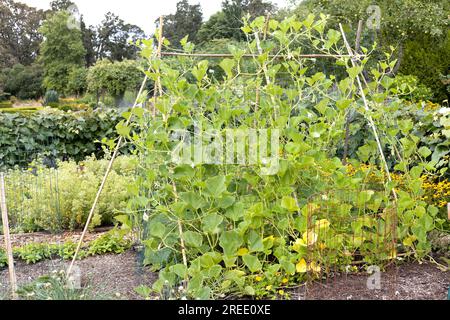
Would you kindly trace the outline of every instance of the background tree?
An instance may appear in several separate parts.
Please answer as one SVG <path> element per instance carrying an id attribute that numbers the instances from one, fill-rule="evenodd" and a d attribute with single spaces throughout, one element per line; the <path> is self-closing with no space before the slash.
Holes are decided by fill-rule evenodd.
<path id="1" fill-rule="evenodd" d="M 107 58 L 114 61 L 120 61 L 128 59 L 135 59 L 137 56 L 138 48 L 133 43 L 139 39 L 145 38 L 145 32 L 139 27 L 135 25 L 125 23 L 125 22 L 113 13 L 110 12 L 105 15 L 105 18 L 97 28 L 95 36 L 94 47 L 96 54 L 96 60 Z"/>
<path id="2" fill-rule="evenodd" d="M 138 63 L 138 62 L 130 60 L 126 60 L 119 62 L 113 62 L 106 60 L 99 60 L 94 66 L 89 69 L 87 77 L 87 84 L 89 92 L 95 93 L 97 96 L 97 105 L 101 96 L 108 94 L 114 97 L 116 106 L 122 106 L 123 104 L 125 94 L 127 90 L 136 91 L 142 80 L 142 72 Z"/>
<path id="3" fill-rule="evenodd" d="M 209 21 L 204 24 L 199 32 L 199 41 L 204 42 L 214 39 L 226 38 L 227 39 L 233 39 L 239 41 L 244 40 L 245 36 L 241 29 L 243 26 L 243 17 L 248 14 L 252 17 L 265 16 L 270 13 L 275 13 L 276 7 L 270 2 L 266 2 L 263 0 L 225 0 L 222 4 L 222 11 L 212 16 Z"/>
<path id="4" fill-rule="evenodd" d="M 15 64 L 19 63 L 25 65 L 29 65 L 35 60 L 38 55 L 39 50 L 39 46 L 42 40 L 42 35 L 37 31 L 45 17 L 45 12 L 28 6 L 24 4 L 10 0 L 0 0 L 0 68 L 12 67 Z"/>
<path id="5" fill-rule="evenodd" d="M 350 26 L 349 31 L 355 31 L 359 20 L 367 21 L 374 13 L 367 9 L 372 5 L 378 5 L 381 13 L 380 28 L 374 30 L 364 29 L 364 37 L 372 44 L 375 40 L 380 46 L 380 51 L 385 51 L 388 47 L 393 46 L 397 49 L 398 62 L 392 72 L 396 73 L 411 74 L 417 76 L 421 82 L 429 87 L 434 87 L 436 99 L 440 100 L 444 96 L 442 92 L 443 85 L 439 75 L 448 73 L 448 64 L 442 63 L 448 56 L 448 35 L 447 31 L 449 22 L 448 18 L 450 3 L 445 0 L 430 1 L 426 0 L 408 0 L 400 1 L 380 0 L 376 1 L 368 0 L 305 0 L 300 3 L 295 10 L 297 14 L 304 17 L 311 12 L 316 14 L 320 12 L 329 14 L 332 19 L 330 27 L 335 28 L 339 22 Z M 415 68 L 415 64 L 423 61 L 428 67 Z M 422 47 L 421 53 L 416 51 Z M 349 36 L 355 36 L 348 32 Z"/>
<path id="6" fill-rule="evenodd" d="M 64 11 L 75 5 L 75 3 L 69 0 L 55 0 L 50 3 L 51 10 L 56 12 L 57 11 Z"/>
<path id="7" fill-rule="evenodd" d="M 43 94 L 42 82 L 43 78 L 43 69 L 41 65 L 37 64 L 33 64 L 29 66 L 25 66 L 20 64 L 15 64 L 11 69 L 5 70 L 4 75 L 5 75 L 4 82 L 4 92 L 8 93 L 12 96 L 25 100 L 32 99 L 36 99 L 40 98 Z"/>
<path id="8" fill-rule="evenodd" d="M 86 51 L 85 59 L 86 63 L 86 66 L 89 67 L 95 64 L 96 60 L 96 54 L 94 46 L 96 32 L 93 26 L 87 26 L 84 21 L 84 17 L 81 15 L 80 21 L 80 25 L 82 36 L 83 45 Z"/>
<path id="9" fill-rule="evenodd" d="M 45 39 L 41 45 L 40 60 L 43 64 L 45 72 L 44 83 L 45 88 L 55 90 L 61 93 L 65 93 L 67 89 L 67 85 L 70 72 L 75 68 L 84 66 L 86 51 L 83 45 L 81 31 L 74 29 L 69 29 L 67 23 L 69 16 L 68 12 L 61 11 L 52 15 L 45 21 L 40 30 Z"/>
<path id="10" fill-rule="evenodd" d="M 180 40 L 189 34 L 189 41 L 195 43 L 197 42 L 197 34 L 201 27 L 202 26 L 203 18 L 202 10 L 200 4 L 194 5 L 190 5 L 187 0 L 183 0 L 177 3 L 177 9 L 175 14 L 172 14 L 165 17 L 164 28 L 164 36 L 171 42 L 172 46 L 180 47 Z M 157 24 L 160 23 L 158 19 Z"/>
<path id="11" fill-rule="evenodd" d="M 68 79 L 67 89 L 67 93 L 76 95 L 78 97 L 84 94 L 87 90 L 87 75 L 88 69 L 84 67 L 79 67 L 81 68 L 74 68 L 70 73 Z"/>

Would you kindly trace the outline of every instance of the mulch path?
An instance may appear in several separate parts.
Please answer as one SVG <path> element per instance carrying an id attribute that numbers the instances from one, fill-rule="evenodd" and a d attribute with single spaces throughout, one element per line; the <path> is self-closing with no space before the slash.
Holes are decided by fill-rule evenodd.
<path id="1" fill-rule="evenodd" d="M 439 270 L 436 265 L 428 263 L 421 264 L 415 263 L 405 263 L 381 274 L 381 290 L 367 290 L 367 283 L 368 275 L 358 274 L 339 275 L 320 283 L 316 282 L 290 292 L 291 299 L 332 300 L 446 300 L 450 284 L 450 273 Z M 158 276 L 142 267 L 143 254 L 130 250 L 122 255 L 107 255 L 91 257 L 78 261 L 77 265 L 81 271 L 83 287 L 90 287 L 98 296 L 117 299 L 138 300 L 142 298 L 133 290 L 140 285 L 151 286 Z M 55 271 L 66 270 L 68 262 L 60 260 L 49 260 L 32 265 L 28 265 L 20 261 L 16 263 L 16 272 L 19 285 L 24 285 L 31 282 L 41 276 L 48 275 Z M 70 240 L 76 242 L 79 238 L 81 232 L 71 232 L 57 235 L 43 233 L 39 234 L 12 235 L 13 246 L 19 246 L 29 243 L 58 243 Z M 5 297 L 8 292 L 8 270 L 3 268 L 0 272 L 0 297 Z M 86 242 L 94 239 L 108 230 L 98 230 L 100 231 L 88 234 Z M 4 238 L 0 235 L 0 247 Z"/>
<path id="2" fill-rule="evenodd" d="M 392 268 L 381 274 L 381 283 L 380 290 L 370 290 L 366 287 L 369 275 L 356 274 L 346 275 L 341 275 L 323 282 L 315 282 L 306 287 L 292 291 L 293 298 L 303 300 L 447 300 L 448 291 L 450 286 L 450 273 L 441 271 L 436 265 L 429 263 L 420 264 L 411 262 Z"/>
<path id="3" fill-rule="evenodd" d="M 76 266 L 80 268 L 81 274 L 81 283 L 83 287 L 89 287 L 94 295 L 99 297 L 113 299 L 137 300 L 141 299 L 134 289 L 141 285 L 151 286 L 157 276 L 141 267 L 141 255 L 132 250 L 120 255 L 107 255 L 91 257 L 85 259 L 77 262 Z M 41 276 L 50 275 L 54 271 L 61 271 L 67 269 L 69 262 L 60 260 L 48 260 L 32 265 L 27 265 L 22 262 L 16 263 L 16 273 L 19 286 L 27 284 Z M 0 272 L 0 297 L 8 295 L 8 271 L 5 269 Z"/>

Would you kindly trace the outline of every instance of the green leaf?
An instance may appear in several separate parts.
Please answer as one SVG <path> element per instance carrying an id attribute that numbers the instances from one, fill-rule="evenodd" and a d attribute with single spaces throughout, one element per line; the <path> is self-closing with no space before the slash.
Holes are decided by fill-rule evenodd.
<path id="1" fill-rule="evenodd" d="M 151 235 L 158 238 L 164 238 L 166 234 L 166 229 L 165 225 L 159 222 L 155 222 L 157 223 L 150 223 L 150 227 L 149 230 Z"/>
<path id="2" fill-rule="evenodd" d="M 211 214 L 203 218 L 202 224 L 202 228 L 204 232 L 211 234 L 218 234 L 220 231 L 219 225 L 223 222 L 223 217 L 220 216 L 216 214 Z"/>
<path id="3" fill-rule="evenodd" d="M 296 267 L 294 263 L 290 262 L 287 258 L 282 258 L 280 262 L 281 266 L 286 272 L 287 274 L 294 275 L 296 272 Z"/>
<path id="4" fill-rule="evenodd" d="M 262 270 L 262 265 L 258 258 L 256 256 L 250 255 L 246 255 L 242 257 L 245 264 L 249 269 L 252 273 L 258 272 Z"/>
<path id="5" fill-rule="evenodd" d="M 250 286 L 246 286 L 245 289 L 245 293 L 250 296 L 254 296 L 256 293 L 254 288 Z"/>
<path id="6" fill-rule="evenodd" d="M 223 249 L 226 256 L 232 257 L 236 255 L 238 250 L 241 246 L 243 242 L 243 240 L 241 236 L 235 231 L 225 231 L 221 236 L 219 242 L 220 245 Z"/>
<path id="7" fill-rule="evenodd" d="M 225 214 L 225 216 L 235 222 L 242 220 L 242 219 L 244 216 L 245 210 L 244 212 L 244 207 L 242 203 L 238 202 L 239 203 L 235 203 L 232 207 L 228 208 Z"/>
<path id="8" fill-rule="evenodd" d="M 220 200 L 219 198 L 217 205 L 218 203 L 219 208 L 223 209 L 227 209 L 231 207 L 235 202 L 236 201 L 235 197 L 231 196 L 223 196 Z"/>
<path id="9" fill-rule="evenodd" d="M 281 204 L 282 208 L 286 209 L 291 212 L 296 212 L 300 210 L 300 209 L 297 204 L 297 202 L 294 198 L 290 197 L 283 197 L 282 200 Z"/>
<path id="10" fill-rule="evenodd" d="M 226 190 L 226 183 L 225 185 L 226 180 L 225 176 L 218 176 L 208 179 L 206 182 L 206 187 L 209 195 L 210 195 L 215 198 L 220 198 L 220 197 Z"/>
<path id="11" fill-rule="evenodd" d="M 196 210 L 197 210 L 205 206 L 206 205 L 206 201 L 204 201 L 202 197 L 198 194 L 193 192 L 188 192 L 184 193 L 180 193 L 180 199 L 187 203 L 189 205 Z"/>
<path id="12" fill-rule="evenodd" d="M 200 234 L 196 232 L 190 231 L 186 231 L 185 233 L 184 231 L 183 237 L 187 245 L 190 246 L 197 248 L 199 248 L 202 246 L 203 242 L 203 236 Z"/>
<path id="13" fill-rule="evenodd" d="M 256 231 L 252 230 L 249 235 L 248 242 L 248 248 L 250 251 L 251 252 L 261 252 L 265 250 L 263 243 L 263 239 L 262 238 Z"/>
<path id="14" fill-rule="evenodd" d="M 186 265 L 181 264 L 177 264 L 170 267 L 170 271 L 175 273 L 178 277 L 185 279 L 187 275 L 188 274 Z"/>
<path id="15" fill-rule="evenodd" d="M 236 61 L 232 59 L 225 59 L 220 63 L 220 67 L 224 70 L 227 75 L 228 79 L 232 79 L 233 77 L 233 69 L 236 65 Z"/>
<path id="16" fill-rule="evenodd" d="M 418 151 L 420 155 L 424 158 L 428 158 L 432 153 L 429 148 L 428 148 L 424 146 L 425 147 L 421 147 Z"/>

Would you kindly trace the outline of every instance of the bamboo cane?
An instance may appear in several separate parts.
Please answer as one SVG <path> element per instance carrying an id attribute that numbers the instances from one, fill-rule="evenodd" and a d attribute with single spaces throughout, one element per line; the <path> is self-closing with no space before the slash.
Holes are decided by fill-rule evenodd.
<path id="1" fill-rule="evenodd" d="M 10 279 L 11 290 L 12 300 L 18 300 L 17 291 L 17 282 L 14 264 L 10 234 L 9 229 L 8 213 L 7 211 L 6 196 L 4 179 L 4 175 L 2 172 L 0 175 L 0 200 L 1 204 L 0 204 L 2 216 L 4 237 L 5 245 L 7 253 L 9 273 Z"/>

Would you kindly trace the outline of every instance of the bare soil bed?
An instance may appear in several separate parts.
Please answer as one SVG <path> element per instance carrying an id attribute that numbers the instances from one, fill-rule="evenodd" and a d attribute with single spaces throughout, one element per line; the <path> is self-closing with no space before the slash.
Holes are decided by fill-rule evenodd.
<path id="1" fill-rule="evenodd" d="M 368 275 L 361 274 L 341 275 L 333 279 L 329 279 L 321 283 L 316 282 L 305 288 L 295 290 L 292 295 L 295 299 L 308 300 L 446 300 L 450 284 L 450 276 L 449 272 L 442 272 L 436 265 L 429 263 L 406 263 L 394 268 L 391 268 L 384 273 L 381 273 L 381 283 L 380 290 L 369 290 L 367 285 Z"/>
<path id="2" fill-rule="evenodd" d="M 435 264 L 404 263 L 398 267 L 392 268 L 381 274 L 381 290 L 367 290 L 367 283 L 368 275 L 354 274 L 336 276 L 321 283 L 316 282 L 291 291 L 291 298 L 302 300 L 308 299 L 317 300 L 446 300 L 450 283 L 450 273 L 441 271 Z M 130 250 L 122 255 L 108 255 L 89 257 L 76 263 L 81 270 L 82 286 L 91 288 L 97 296 L 115 299 L 125 299 L 136 300 L 141 299 L 134 289 L 141 285 L 151 286 L 153 282 L 157 279 L 157 275 L 142 267 L 143 254 Z M 68 262 L 60 260 L 50 260 L 31 265 L 27 265 L 20 261 L 16 263 L 16 271 L 19 285 L 26 285 L 41 276 L 48 275 L 55 271 L 65 270 Z M 38 242 L 55 243 L 70 240 L 75 241 L 79 239 L 79 233 L 73 232 L 60 235 L 39 234 L 21 235 L 13 235 L 14 246 L 22 245 L 32 242 Z M 6 296 L 8 292 L 8 270 L 3 268 L 0 272 L 0 297 Z M 86 240 L 92 240 L 102 234 L 105 230 L 90 234 Z"/>

